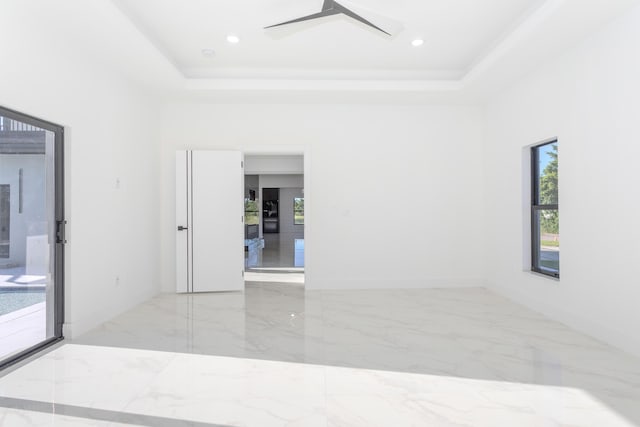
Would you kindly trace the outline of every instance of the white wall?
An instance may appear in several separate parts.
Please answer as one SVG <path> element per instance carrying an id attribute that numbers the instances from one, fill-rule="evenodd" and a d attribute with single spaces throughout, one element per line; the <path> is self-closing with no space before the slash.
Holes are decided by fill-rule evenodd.
<path id="1" fill-rule="evenodd" d="M 307 262 L 306 267 L 306 288 L 392 288 L 482 284 L 482 265 L 479 255 L 484 249 L 479 219 L 483 211 L 482 178 L 482 144 L 483 118 L 478 108 L 459 106 L 287 105 L 221 105 L 201 103 L 174 103 L 166 106 L 162 119 L 162 274 L 164 291 L 172 292 L 175 260 L 174 221 L 174 152 L 178 149 L 236 149 L 256 152 L 262 147 L 274 147 L 296 153 L 302 147 L 309 167 L 305 167 L 305 193 L 312 201 L 307 206 L 306 219 L 311 225 L 305 232 Z"/>
<path id="2" fill-rule="evenodd" d="M 588 39 L 553 62 L 543 64 L 523 81 L 491 102 L 487 111 L 487 137 L 485 161 L 487 214 L 484 221 L 487 233 L 484 238 L 486 274 L 493 288 L 518 301 L 621 348 L 640 355 L 640 339 L 638 335 L 640 290 L 638 285 L 640 250 L 640 199 L 638 191 L 638 160 L 640 156 L 640 78 L 640 56 L 638 52 L 640 36 L 640 8 L 635 10 Z M 526 171 L 521 164 L 522 147 L 555 136 L 559 137 L 561 280 L 555 281 L 523 271 L 523 199 L 522 176 Z"/>
<path id="3" fill-rule="evenodd" d="M 245 174 L 281 174 L 285 173 L 290 174 L 302 174 L 304 171 L 304 159 L 302 155 L 245 155 Z"/>
<path id="4" fill-rule="evenodd" d="M 48 231 L 45 223 L 47 218 L 45 210 L 46 200 L 45 177 L 45 154 L 40 155 L 28 154 L 1 154 L 0 159 L 0 184 L 8 184 L 10 188 L 10 258 L 0 258 L 0 266 L 25 266 L 27 249 L 27 236 L 46 235 Z M 19 211 L 19 169 L 23 170 L 23 209 L 21 214 Z"/>
<path id="5" fill-rule="evenodd" d="M 12 0 L 4 3 L 0 19 L 0 38 L 3 42 L 0 72 L 0 101 L 2 105 L 65 126 L 66 216 L 69 222 L 66 256 L 66 335 L 75 336 L 157 294 L 159 278 L 158 221 L 159 202 L 158 186 L 157 103 L 126 76 L 112 68 L 116 65 L 90 60 L 97 50 L 110 58 L 104 44 L 113 38 L 91 39 L 92 29 L 107 21 L 120 34 L 131 36 L 129 44 L 134 45 L 136 41 L 128 31 L 126 20 L 107 2 L 64 1 L 55 3 L 29 0 Z M 83 32 L 72 25 L 83 25 L 85 19 L 92 24 Z M 84 43 L 94 43 L 91 50 L 79 48 Z M 77 45 L 69 34 L 75 34 Z M 116 276 L 120 277 L 119 286 L 115 280 Z"/>
<path id="6" fill-rule="evenodd" d="M 260 188 L 303 188 L 304 184 L 304 176 L 299 174 L 287 175 L 277 175 L 260 175 Z"/>

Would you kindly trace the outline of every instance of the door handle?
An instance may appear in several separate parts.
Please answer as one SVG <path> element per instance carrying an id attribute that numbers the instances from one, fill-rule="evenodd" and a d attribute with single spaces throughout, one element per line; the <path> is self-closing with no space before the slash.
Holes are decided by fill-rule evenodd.
<path id="1" fill-rule="evenodd" d="M 56 243 L 62 244 L 66 244 L 67 243 L 66 236 L 66 227 L 67 221 L 65 220 L 59 220 L 61 221 L 56 221 Z"/>
<path id="2" fill-rule="evenodd" d="M 183 231 L 188 229 L 188 227 L 180 226 L 178 226 L 177 229 L 179 231 Z"/>

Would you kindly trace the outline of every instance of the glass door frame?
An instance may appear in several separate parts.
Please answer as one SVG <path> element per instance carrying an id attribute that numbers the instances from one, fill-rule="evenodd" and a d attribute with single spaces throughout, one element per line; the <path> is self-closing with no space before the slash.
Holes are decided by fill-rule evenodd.
<path id="1" fill-rule="evenodd" d="M 49 227 L 55 227 L 54 266 L 53 278 L 54 284 L 53 336 L 8 358 L 0 360 L 0 371 L 7 367 L 27 358 L 40 351 L 64 339 L 63 333 L 64 315 L 64 268 L 65 264 L 64 249 L 66 242 L 65 234 L 64 203 L 64 127 L 23 113 L 0 106 L 0 115 L 8 118 L 52 132 L 54 136 L 54 147 L 53 151 L 54 165 L 54 213 L 55 219 L 54 224 L 49 224 Z"/>

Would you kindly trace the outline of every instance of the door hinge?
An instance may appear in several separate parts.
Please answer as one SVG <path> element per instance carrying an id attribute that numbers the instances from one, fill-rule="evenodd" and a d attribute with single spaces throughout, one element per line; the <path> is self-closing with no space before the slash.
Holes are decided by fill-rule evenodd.
<path id="1" fill-rule="evenodd" d="M 65 244 L 67 243 L 66 236 L 66 227 L 67 221 L 65 220 L 59 220 L 61 221 L 56 221 L 56 243 L 59 244 Z"/>
<path id="2" fill-rule="evenodd" d="M 241 219 L 241 223 L 244 223 L 244 216 L 242 216 Z"/>
<path id="3" fill-rule="evenodd" d="M 245 167 L 244 166 L 244 162 L 242 160 L 241 162 L 241 168 Z"/>

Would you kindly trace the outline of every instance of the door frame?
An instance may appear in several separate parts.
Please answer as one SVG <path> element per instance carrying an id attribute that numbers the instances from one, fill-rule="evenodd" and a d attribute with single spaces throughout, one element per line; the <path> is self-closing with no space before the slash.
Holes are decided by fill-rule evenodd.
<path id="1" fill-rule="evenodd" d="M 290 145 L 286 146 L 276 145 L 258 145 L 254 146 L 247 146 L 240 148 L 244 156 L 267 156 L 290 155 L 303 155 L 303 161 L 304 188 L 305 206 L 304 233 L 304 285 L 305 289 L 313 289 L 312 258 L 313 251 L 311 241 L 313 240 L 311 224 L 312 222 L 311 207 L 313 203 L 312 195 L 311 176 L 311 147 L 304 145 Z"/>
<path id="2" fill-rule="evenodd" d="M 54 256 L 54 287 L 53 336 L 6 359 L 0 361 L 0 371 L 39 352 L 48 347 L 64 339 L 63 332 L 65 309 L 64 279 L 65 255 L 64 251 L 66 242 L 65 234 L 64 201 L 64 127 L 60 125 L 0 106 L 0 115 L 15 120 L 47 130 L 54 134 L 54 148 L 53 152 L 54 162 L 54 224 L 49 225 L 54 228 L 53 233 L 55 237 Z"/>

